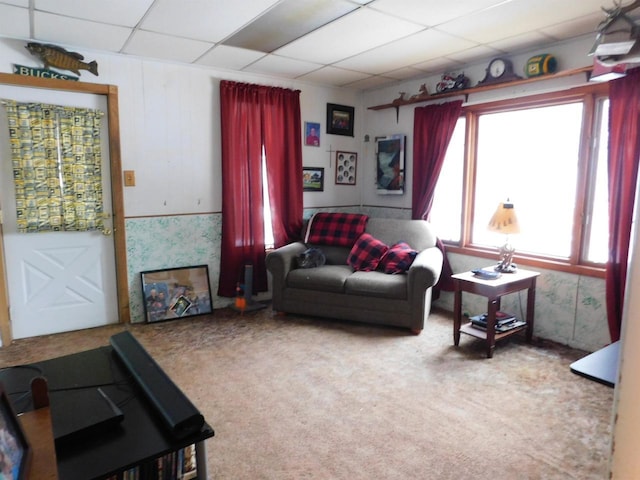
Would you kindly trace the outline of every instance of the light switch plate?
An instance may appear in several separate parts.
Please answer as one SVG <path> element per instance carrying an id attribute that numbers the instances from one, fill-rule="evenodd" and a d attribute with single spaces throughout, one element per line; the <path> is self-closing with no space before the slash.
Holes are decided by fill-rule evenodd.
<path id="1" fill-rule="evenodd" d="M 124 185 L 127 186 L 135 186 L 135 171 L 131 170 L 125 170 L 124 173 Z"/>

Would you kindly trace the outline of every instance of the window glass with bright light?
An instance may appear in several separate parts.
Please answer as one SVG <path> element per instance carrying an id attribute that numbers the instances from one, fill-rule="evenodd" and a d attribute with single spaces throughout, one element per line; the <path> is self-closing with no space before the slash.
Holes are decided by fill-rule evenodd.
<path id="1" fill-rule="evenodd" d="M 435 191 L 433 203 L 429 219 L 439 238 L 444 241 L 459 242 L 461 238 L 461 223 L 463 192 L 465 135 L 466 121 L 462 116 L 457 122 L 448 148 Z"/>
<path id="2" fill-rule="evenodd" d="M 513 203 L 522 233 L 513 235 L 509 239 L 517 251 L 555 257 L 568 258 L 571 252 L 583 106 L 579 101 L 575 103 L 480 115 L 479 119 L 472 241 L 474 245 L 495 246 L 505 242 L 504 236 L 488 231 L 487 225 L 499 203 L 508 199 Z"/>

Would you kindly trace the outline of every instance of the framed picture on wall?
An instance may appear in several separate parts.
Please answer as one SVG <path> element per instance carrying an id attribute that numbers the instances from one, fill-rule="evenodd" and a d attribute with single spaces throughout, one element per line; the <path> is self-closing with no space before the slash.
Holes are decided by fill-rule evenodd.
<path id="1" fill-rule="evenodd" d="M 377 168 L 376 183 L 377 193 L 382 194 L 403 194 L 405 186 L 405 150 L 406 136 L 399 134 L 380 137 L 376 137 L 376 156 Z"/>
<path id="2" fill-rule="evenodd" d="M 320 192 L 324 190 L 324 168 L 320 167 L 303 167 L 303 191 L 316 192 Z"/>
<path id="3" fill-rule="evenodd" d="M 349 136 L 354 137 L 354 107 L 327 103 L 327 133 L 331 134 Z"/>
<path id="4" fill-rule="evenodd" d="M 351 185 L 356 185 L 357 161 L 357 153 L 352 152 L 336 151 L 336 171 L 335 184 Z"/>
<path id="5" fill-rule="evenodd" d="M 189 267 L 164 269 L 141 272 L 142 287 L 146 321 L 150 323 L 212 313 L 212 304 L 208 268 L 207 264 Z"/>
<path id="6" fill-rule="evenodd" d="M 305 146 L 313 146 L 320 147 L 320 123 L 312 122 L 305 122 Z"/>

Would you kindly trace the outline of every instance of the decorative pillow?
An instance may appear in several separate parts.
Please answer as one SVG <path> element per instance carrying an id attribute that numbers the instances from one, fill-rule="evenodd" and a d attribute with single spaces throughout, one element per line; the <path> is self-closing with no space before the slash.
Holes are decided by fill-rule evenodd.
<path id="1" fill-rule="evenodd" d="M 305 243 L 312 244 L 346 246 L 351 247 L 358 238 L 364 233 L 368 216 L 359 214 L 320 212 L 313 215 L 309 222 L 305 238 Z"/>
<path id="2" fill-rule="evenodd" d="M 347 259 L 347 263 L 353 268 L 358 271 L 373 271 L 377 269 L 381 257 L 384 255 L 388 248 L 386 244 L 375 238 L 368 233 L 364 233 L 358 238 L 353 246 Z"/>
<path id="3" fill-rule="evenodd" d="M 414 250 L 405 242 L 399 242 L 390 247 L 382 257 L 379 263 L 380 269 L 389 274 L 394 274 L 403 273 L 407 271 L 413 262 L 418 252 Z"/>

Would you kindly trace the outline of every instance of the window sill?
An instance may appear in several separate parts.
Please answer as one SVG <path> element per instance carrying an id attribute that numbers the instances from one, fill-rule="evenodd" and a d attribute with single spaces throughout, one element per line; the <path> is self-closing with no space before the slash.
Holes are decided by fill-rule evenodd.
<path id="1" fill-rule="evenodd" d="M 579 275 L 601 278 L 605 279 L 605 270 L 604 266 L 576 265 L 571 264 L 565 261 L 546 258 L 546 259 L 516 254 L 514 257 L 514 263 L 524 266 L 534 268 L 558 271 Z M 475 247 L 461 247 L 453 245 L 445 244 L 446 252 L 475 257 L 490 259 L 497 262 L 497 249 L 486 249 Z"/>

